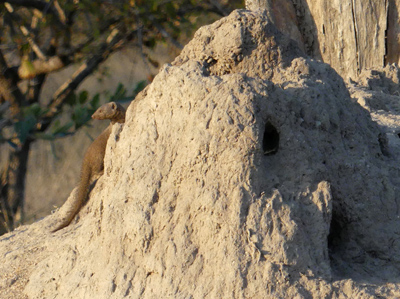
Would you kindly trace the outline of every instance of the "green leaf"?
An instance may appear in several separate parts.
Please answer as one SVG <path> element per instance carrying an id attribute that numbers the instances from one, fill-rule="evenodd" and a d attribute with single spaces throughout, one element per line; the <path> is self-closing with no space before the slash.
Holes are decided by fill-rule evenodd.
<path id="1" fill-rule="evenodd" d="M 115 92 L 110 98 L 110 101 L 117 101 L 126 97 L 127 90 L 126 89 L 122 83 L 119 83 Z"/>
<path id="2" fill-rule="evenodd" d="M 7 140 L 8 143 L 12 148 L 17 149 L 18 149 L 18 145 L 11 141 L 12 140 Z"/>
<path id="3" fill-rule="evenodd" d="M 74 126 L 74 122 L 69 122 L 66 124 L 61 126 L 59 121 L 57 121 L 51 131 L 52 135 L 63 134 L 67 134 L 70 128 L 72 128 Z"/>
<path id="4" fill-rule="evenodd" d="M 49 109 L 45 108 L 44 110 L 38 103 L 35 103 L 31 105 L 23 108 L 22 112 L 22 116 L 25 118 L 32 117 L 36 119 L 37 119 L 48 113 Z"/>
<path id="5" fill-rule="evenodd" d="M 87 100 L 88 99 L 88 95 L 89 95 L 87 91 L 83 91 L 79 93 L 79 104 L 84 104 Z"/>
<path id="6" fill-rule="evenodd" d="M 29 52 L 30 48 L 31 48 L 29 43 L 27 42 L 26 42 L 20 45 L 20 51 L 24 53 Z"/>
<path id="7" fill-rule="evenodd" d="M 167 13 L 170 17 L 175 19 L 176 13 L 177 11 L 172 2 L 168 2 L 170 3 L 166 3 L 165 8 L 165 9 Z"/>
<path id="8" fill-rule="evenodd" d="M 91 115 L 89 115 L 88 110 L 88 109 L 79 105 L 75 106 L 71 117 L 75 125 L 75 129 L 77 129 L 81 127 L 87 123 L 91 118 Z"/>
<path id="9" fill-rule="evenodd" d="M 67 104 L 72 107 L 72 106 L 76 105 L 77 101 L 77 98 L 75 93 L 70 93 L 67 98 L 66 101 Z"/>
<path id="10" fill-rule="evenodd" d="M 36 125 L 37 121 L 36 118 L 31 115 L 15 123 L 14 124 L 14 129 L 17 134 L 18 138 L 22 144 L 23 143 L 24 143 L 27 139 L 29 135 L 32 130 Z"/>
<path id="11" fill-rule="evenodd" d="M 155 38 L 151 37 L 149 38 L 148 39 L 144 41 L 144 45 L 149 48 L 151 49 L 154 48 L 157 42 Z"/>
<path id="12" fill-rule="evenodd" d="M 135 93 L 135 95 L 142 91 L 147 85 L 147 83 L 148 85 L 147 80 L 141 80 L 143 81 L 139 81 L 136 86 L 133 92 Z"/>
<path id="13" fill-rule="evenodd" d="M 44 133 L 35 133 L 34 135 L 35 139 L 39 139 L 46 140 L 50 141 L 55 140 L 56 137 L 52 134 Z"/>
<path id="14" fill-rule="evenodd" d="M 97 110 L 98 107 L 99 109 L 100 103 L 100 95 L 98 92 L 92 99 L 90 102 L 90 106 L 95 110 Z"/>

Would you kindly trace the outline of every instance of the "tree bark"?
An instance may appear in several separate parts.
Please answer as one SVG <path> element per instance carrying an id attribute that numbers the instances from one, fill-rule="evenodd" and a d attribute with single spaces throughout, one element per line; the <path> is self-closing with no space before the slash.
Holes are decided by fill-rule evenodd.
<path id="1" fill-rule="evenodd" d="M 9 205 L 8 204 L 7 196 L 8 192 L 8 183 L 7 172 L 7 168 L 3 170 L 2 171 L 0 178 L 0 235 L 1 235 L 10 231 L 9 225 L 10 221 L 10 215 L 12 215 L 11 209 Z"/>
<path id="2" fill-rule="evenodd" d="M 28 161 L 30 148 L 32 141 L 28 139 L 20 148 L 10 150 L 8 166 L 6 170 L 7 178 L 7 185 L 4 194 L 1 194 L 2 198 L 2 210 L 3 215 L 2 220 L 4 223 L 0 224 L 0 232 L 3 230 L 12 230 L 15 228 L 15 224 L 24 222 L 24 205 L 25 185 L 25 181 Z M 2 197 L 6 194 L 6 200 Z"/>
<path id="3" fill-rule="evenodd" d="M 270 7 L 270 1 L 268 0 L 247 0 L 245 1 L 246 9 L 250 10 L 254 10 L 267 9 Z"/>
<path id="4" fill-rule="evenodd" d="M 20 112 L 20 108 L 24 102 L 25 98 L 17 84 L 18 80 L 18 76 L 13 69 L 9 68 L 5 60 L 3 53 L 0 50 L 0 98 L 2 97 L 4 100 L 10 103 L 10 108 L 12 116 L 13 117 L 17 116 Z"/>
<path id="5" fill-rule="evenodd" d="M 324 0 L 303 1 L 305 8 L 312 17 L 314 24 L 312 33 L 318 42 L 316 43 L 323 61 L 329 64 L 344 78 L 351 77 L 357 77 L 362 70 L 368 68 L 384 67 L 387 43 L 388 15 L 388 2 L 380 0 L 362 1 L 364 0 L 349 0 L 329 2 Z"/>
<path id="6" fill-rule="evenodd" d="M 246 8 L 252 10 L 265 9 L 265 12 L 278 29 L 292 37 L 306 53 L 313 58 L 322 60 L 330 65 L 344 78 L 357 77 L 363 69 L 382 67 L 389 63 L 400 63 L 400 28 L 399 24 L 400 0 L 373 0 L 369 1 L 359 0 L 328 1 L 323 0 L 246 0 Z M 295 14 L 291 13 L 293 7 Z"/>

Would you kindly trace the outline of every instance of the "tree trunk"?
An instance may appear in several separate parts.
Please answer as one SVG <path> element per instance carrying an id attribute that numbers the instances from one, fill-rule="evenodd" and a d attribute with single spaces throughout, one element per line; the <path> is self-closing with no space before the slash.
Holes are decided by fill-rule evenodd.
<path id="1" fill-rule="evenodd" d="M 10 230 L 14 229 L 16 224 L 23 222 L 24 214 L 24 204 L 25 182 L 29 152 L 32 140 L 27 140 L 20 149 L 10 151 L 8 166 L 6 171 L 8 180 L 6 188 L 6 195 L 7 199 L 3 201 L 3 213 L 5 213 L 2 220 L 4 221 L 3 225 L 5 229 Z M 0 226 L 0 233 L 2 228 Z"/>
<path id="2" fill-rule="evenodd" d="M 251 10 L 268 9 L 270 6 L 269 0 L 247 0 L 245 1 L 246 9 Z"/>
<path id="3" fill-rule="evenodd" d="M 366 1 L 360 0 L 326 1 L 324 0 L 291 0 L 298 3 L 296 9 L 303 9 L 303 14 L 311 16 L 308 22 L 303 23 L 304 28 L 303 31 L 313 36 L 314 44 L 314 51 L 319 52 L 323 61 L 329 64 L 344 78 L 351 77 L 356 78 L 363 69 L 383 67 L 388 62 L 398 62 L 392 60 L 392 52 L 398 52 L 399 45 L 395 29 L 390 27 L 388 23 L 399 23 L 399 18 L 395 16 L 396 2 L 400 4 L 400 0 L 393 0 L 389 1 L 377 0 Z M 391 55 L 389 61 L 384 61 L 387 54 Z M 397 18 L 389 22 L 389 16 Z M 393 34 L 393 37 L 388 36 L 388 31 Z M 388 2 L 394 3 L 389 7 Z M 389 9 L 394 10 L 389 14 Z"/>
<path id="4" fill-rule="evenodd" d="M 305 53 L 313 58 L 321 60 L 329 64 L 344 78 L 357 77 L 363 69 L 382 67 L 389 63 L 400 63 L 400 27 L 399 23 L 400 7 L 400 0 L 373 0 L 369 1 L 357 0 L 330 1 L 322 0 L 246 0 L 246 8 L 252 10 L 264 9 L 267 15 L 279 30 L 296 40 Z"/>
<path id="5" fill-rule="evenodd" d="M 9 207 L 7 197 L 8 191 L 8 184 L 7 171 L 8 170 L 4 169 L 1 174 L 0 181 L 0 235 L 1 235 L 10 231 L 9 225 L 11 212 L 11 208 Z"/>

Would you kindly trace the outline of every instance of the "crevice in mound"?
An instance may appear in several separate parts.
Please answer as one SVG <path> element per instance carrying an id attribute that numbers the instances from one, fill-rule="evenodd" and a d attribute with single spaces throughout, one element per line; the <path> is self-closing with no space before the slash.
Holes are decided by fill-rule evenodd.
<path id="1" fill-rule="evenodd" d="M 380 133 L 378 137 L 378 140 L 381 152 L 383 155 L 389 157 L 390 155 L 388 141 L 387 137 L 385 133 Z"/>
<path id="2" fill-rule="evenodd" d="M 340 237 L 343 226 L 339 220 L 338 221 L 338 216 L 336 213 L 332 213 L 332 217 L 330 225 L 330 229 L 328 237 L 328 249 L 330 254 L 330 258 L 331 256 L 339 245 L 340 243 Z"/>
<path id="3" fill-rule="evenodd" d="M 265 128 L 263 138 L 263 149 L 264 155 L 273 155 L 277 153 L 279 148 L 279 140 L 280 138 L 279 133 L 275 127 L 268 121 L 265 126 Z"/>
<path id="4" fill-rule="evenodd" d="M 236 55 L 234 58 L 230 59 L 219 59 L 211 56 L 207 58 L 203 61 L 203 70 L 204 68 L 203 74 L 206 76 L 219 76 L 226 75 L 231 73 L 235 73 L 238 71 L 235 68 L 239 62 L 243 59 L 243 55 Z"/>
<path id="5" fill-rule="evenodd" d="M 337 265 L 337 259 L 340 255 L 340 249 L 343 241 L 341 236 L 343 232 L 344 226 L 341 215 L 333 208 L 332 213 L 332 217 L 331 219 L 329 233 L 327 238 L 328 244 L 328 252 L 331 268 L 335 276 L 341 276 L 340 272 L 335 265 Z"/>

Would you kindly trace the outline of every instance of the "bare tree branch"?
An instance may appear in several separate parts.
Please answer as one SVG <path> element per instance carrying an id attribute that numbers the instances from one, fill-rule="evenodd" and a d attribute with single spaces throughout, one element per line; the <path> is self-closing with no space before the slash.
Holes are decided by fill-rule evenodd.
<path id="1" fill-rule="evenodd" d="M 38 57 L 43 60 L 47 59 L 46 58 L 46 57 L 42 51 L 39 47 L 30 36 L 30 32 L 29 31 L 24 25 L 20 26 L 21 31 L 26 37 L 33 50 L 37 56 Z"/>
<path id="2" fill-rule="evenodd" d="M 19 28 L 24 36 L 26 37 L 28 41 L 32 48 L 32 49 L 39 58 L 45 60 L 46 58 L 42 51 L 39 47 L 35 42 L 31 36 L 31 32 L 23 25 L 23 21 L 21 19 L 14 11 L 13 7 L 8 3 L 7 2 L 6 8 L 10 14 L 12 18 L 16 21 L 17 24 L 19 24 Z"/>
<path id="3" fill-rule="evenodd" d="M 10 103 L 12 116 L 16 115 L 20 112 L 20 108 L 21 104 L 25 101 L 25 98 L 21 91 L 17 85 L 17 75 L 11 70 L 13 69 L 8 68 L 6 61 L 3 55 L 2 51 L 0 51 L 0 71 L 1 69 L 0 78 L 0 96 Z"/>
<path id="4" fill-rule="evenodd" d="M 42 11 L 47 10 L 48 10 L 51 4 L 50 2 L 47 2 L 39 0 L 10 0 L 4 1 L 6 0 L 0 0 L 0 3 L 4 3 L 7 2 L 13 5 L 23 6 L 26 7 L 35 8 Z"/>
<path id="5" fill-rule="evenodd" d="M 12 5 L 23 6 L 23 7 L 32 8 L 38 9 L 44 13 L 48 12 L 56 16 L 58 20 L 62 25 L 66 25 L 65 18 L 65 14 L 60 14 L 59 10 L 53 7 L 51 1 L 49 2 L 38 0 L 0 0 L 0 3 L 8 3 Z"/>
<path id="6" fill-rule="evenodd" d="M 31 62 L 26 61 L 22 63 L 18 69 L 18 74 L 20 79 L 24 80 L 25 79 L 31 79 L 39 75 L 54 72 L 66 66 L 63 61 L 59 56 L 54 56 L 44 60 L 38 59 Z"/>
<path id="7" fill-rule="evenodd" d="M 102 35 L 106 32 L 110 30 L 114 25 L 121 21 L 121 18 L 111 18 L 102 24 L 100 24 L 98 32 Z M 94 35 L 90 35 L 92 36 L 87 37 L 87 39 L 76 46 L 71 50 L 70 51 L 66 51 L 67 55 L 71 55 L 74 53 L 80 52 L 80 51 L 91 43 L 96 39 Z"/>
<path id="8" fill-rule="evenodd" d="M 184 6 L 180 7 L 177 11 L 177 15 L 181 17 L 185 16 L 189 13 L 199 12 L 203 13 L 208 12 L 214 13 L 221 16 L 225 16 L 225 14 L 223 10 L 221 10 L 225 8 L 230 11 L 228 7 L 230 6 L 228 5 L 223 5 L 219 7 L 215 6 L 214 4 L 210 2 L 210 5 L 206 6 L 198 5 L 193 6 L 189 5 Z"/>
<path id="9" fill-rule="evenodd" d="M 137 20 L 136 18 L 137 26 L 137 34 L 138 44 L 140 55 L 144 64 L 146 68 L 147 73 L 149 74 L 151 73 L 148 60 L 147 60 L 143 50 L 143 26 L 140 24 L 139 19 L 137 12 L 136 11 Z"/>
<path id="10" fill-rule="evenodd" d="M 266 9 L 271 6 L 271 1 L 269 0 L 245 0 L 245 3 L 246 9 L 251 10 L 255 10 L 253 11 L 259 10 Z"/>
<path id="11" fill-rule="evenodd" d="M 60 20 L 62 24 L 66 24 L 67 23 L 67 19 L 66 16 L 59 3 L 57 0 L 55 0 L 53 1 L 55 9 L 57 12 Z"/>
<path id="12" fill-rule="evenodd" d="M 226 16 L 229 14 L 229 10 L 225 7 L 218 1 L 214 0 L 210 0 L 210 3 L 219 11 L 221 15 Z"/>
<path id="13" fill-rule="evenodd" d="M 109 56 L 120 44 L 123 40 L 123 36 L 119 32 L 117 29 L 114 29 L 108 37 L 106 42 L 99 47 L 99 51 L 90 58 L 74 73 L 70 79 L 66 82 L 56 91 L 51 100 L 49 106 L 50 110 L 46 117 L 47 118 L 52 118 L 58 113 L 60 108 L 69 95 L 74 91 L 85 78 L 93 72 L 95 68 Z M 42 131 L 47 127 L 45 123 L 41 130 Z"/>
<path id="14" fill-rule="evenodd" d="M 161 34 L 164 37 L 170 41 L 174 46 L 180 50 L 184 49 L 183 48 L 182 44 L 181 44 L 176 40 L 165 30 L 163 26 L 162 26 L 156 21 L 155 17 L 151 14 L 149 14 L 148 17 L 152 22 L 153 24 Z"/>

